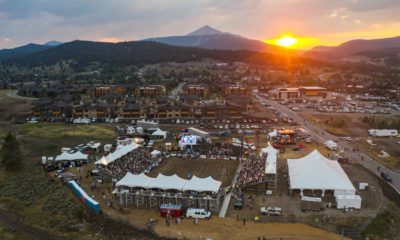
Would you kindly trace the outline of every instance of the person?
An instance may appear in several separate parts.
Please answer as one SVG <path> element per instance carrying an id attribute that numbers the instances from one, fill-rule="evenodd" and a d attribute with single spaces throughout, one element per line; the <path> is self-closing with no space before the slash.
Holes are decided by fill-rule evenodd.
<path id="1" fill-rule="evenodd" d="M 246 224 L 246 219 L 244 217 L 243 222 L 244 227 Z"/>

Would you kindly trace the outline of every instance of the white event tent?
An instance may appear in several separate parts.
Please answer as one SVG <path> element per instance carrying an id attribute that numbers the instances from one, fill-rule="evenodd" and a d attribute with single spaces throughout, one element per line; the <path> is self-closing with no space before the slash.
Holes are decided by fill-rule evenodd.
<path id="1" fill-rule="evenodd" d="M 161 152 L 160 151 L 155 149 L 156 150 L 154 150 L 150 153 L 152 157 L 153 156 L 157 156 L 161 154 Z"/>
<path id="2" fill-rule="evenodd" d="M 276 129 L 272 130 L 274 131 L 268 133 L 268 137 L 271 138 L 277 137 L 278 133 Z"/>
<path id="3" fill-rule="evenodd" d="M 322 196 L 324 196 L 326 190 L 334 191 L 334 196 L 341 195 L 355 195 L 356 190 L 346 174 L 338 162 L 334 160 L 331 160 L 322 155 L 318 150 L 315 150 L 308 155 L 302 158 L 296 159 L 288 159 L 289 184 L 290 192 L 293 190 L 301 190 L 301 196 L 303 196 L 303 190 L 322 190 Z"/>
<path id="4" fill-rule="evenodd" d="M 262 149 L 261 148 L 260 156 L 266 155 L 266 160 L 265 173 L 268 174 L 276 174 L 277 172 L 277 160 L 279 151 L 276 149 L 269 143 L 267 147 Z"/>
<path id="5" fill-rule="evenodd" d="M 121 180 L 116 183 L 116 187 L 122 187 L 124 186 L 134 188 L 156 189 L 169 190 L 186 191 L 207 192 L 211 192 L 218 193 L 221 186 L 221 182 L 214 180 L 211 176 L 206 178 L 200 178 L 193 176 L 190 180 L 186 180 L 181 178 L 175 174 L 171 176 L 167 176 L 160 174 L 155 178 L 149 177 L 143 173 L 136 175 L 128 172 Z"/>
<path id="6" fill-rule="evenodd" d="M 80 160 L 84 160 L 88 158 L 88 155 L 86 154 L 84 154 L 79 151 L 78 151 L 74 153 L 64 152 L 63 152 L 55 158 L 55 161 L 67 161 Z"/>
<path id="7" fill-rule="evenodd" d="M 156 136 L 161 137 L 164 139 L 166 139 L 167 135 L 167 132 L 165 131 L 160 130 L 162 129 L 157 129 L 156 131 L 152 133 L 152 136 Z"/>
<path id="8" fill-rule="evenodd" d="M 130 143 L 132 144 L 124 145 L 119 145 L 117 146 L 115 151 L 109 154 L 105 157 L 104 156 L 99 160 L 94 163 L 96 164 L 107 165 L 112 162 L 124 156 L 138 148 L 141 145 L 139 145 L 134 142 Z"/>

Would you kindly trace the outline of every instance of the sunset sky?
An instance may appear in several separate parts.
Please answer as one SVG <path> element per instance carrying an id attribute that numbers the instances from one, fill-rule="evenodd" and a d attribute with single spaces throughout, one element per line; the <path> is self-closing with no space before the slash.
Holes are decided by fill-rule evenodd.
<path id="1" fill-rule="evenodd" d="M 153 37 L 177 35 L 184 35 L 204 25 L 209 25 L 219 30 L 234 33 L 249 38 L 272 42 L 283 35 L 290 35 L 299 38 L 297 48 L 305 49 L 318 45 L 336 45 L 345 41 L 358 38 L 369 39 L 396 36 L 400 36 L 400 0 L 281 0 L 277 1 L 261 0 L 167 0 L 86 0 L 0 0 L 0 48 L 11 48 L 32 42 L 43 43 L 50 40 L 69 41 L 77 39 L 101 41 L 114 41 L 135 40 Z"/>

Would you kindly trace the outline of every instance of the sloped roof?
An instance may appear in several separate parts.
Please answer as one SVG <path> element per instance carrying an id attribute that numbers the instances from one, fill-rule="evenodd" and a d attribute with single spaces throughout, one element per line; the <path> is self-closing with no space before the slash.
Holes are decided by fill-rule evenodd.
<path id="1" fill-rule="evenodd" d="M 178 176 L 175 174 L 171 176 L 166 176 L 160 173 L 156 178 L 153 178 L 148 187 L 149 188 L 154 188 L 166 190 L 170 189 L 175 190 L 181 191 L 183 186 L 187 183 L 188 180 L 183 179 Z"/>
<path id="2" fill-rule="evenodd" d="M 55 158 L 55 161 L 63 161 L 63 160 L 67 161 L 76 160 L 80 160 L 87 159 L 88 155 L 86 154 L 84 154 L 79 151 L 72 153 L 64 152 L 59 155 Z"/>
<path id="3" fill-rule="evenodd" d="M 194 176 L 183 186 L 182 190 L 184 191 L 188 191 L 207 192 L 207 191 L 214 192 L 218 192 L 219 189 L 221 185 L 221 182 L 215 180 L 210 176 L 206 178 L 201 178 Z"/>
<path id="4" fill-rule="evenodd" d="M 109 153 L 105 158 L 104 156 L 99 160 L 94 163 L 97 164 L 107 165 L 112 162 L 131 152 L 139 147 L 141 145 L 139 145 L 134 142 L 130 143 L 132 144 L 124 145 L 118 145 L 115 151 L 111 153 Z"/>
<path id="5" fill-rule="evenodd" d="M 136 175 L 133 174 L 128 172 L 123 178 L 116 183 L 116 186 L 138 187 L 144 188 L 148 188 L 149 184 L 149 183 L 154 179 L 149 177 L 143 173 Z"/>
<path id="6" fill-rule="evenodd" d="M 175 174 L 171 176 L 167 176 L 160 174 L 155 178 L 149 177 L 143 173 L 138 175 L 134 175 L 128 172 L 121 180 L 116 183 L 116 187 L 117 186 L 138 187 L 147 189 L 154 188 L 165 190 L 191 191 L 202 192 L 212 192 L 217 193 L 220 189 L 222 182 L 214 180 L 211 176 L 206 178 L 200 178 L 193 176 L 190 180 L 186 180 L 181 178 Z"/>
<path id="7" fill-rule="evenodd" d="M 269 143 L 267 147 L 262 149 L 261 150 L 260 155 L 265 154 L 266 154 L 265 171 L 266 174 L 276 174 L 277 172 L 277 160 L 279 151 L 276 149 Z"/>
<path id="8" fill-rule="evenodd" d="M 355 188 L 338 162 L 334 160 L 331 160 L 322 155 L 318 150 L 315 150 L 308 155 L 302 158 L 296 159 L 288 159 L 289 180 L 291 189 L 316 189 L 339 190 L 343 190 L 355 192 Z"/>

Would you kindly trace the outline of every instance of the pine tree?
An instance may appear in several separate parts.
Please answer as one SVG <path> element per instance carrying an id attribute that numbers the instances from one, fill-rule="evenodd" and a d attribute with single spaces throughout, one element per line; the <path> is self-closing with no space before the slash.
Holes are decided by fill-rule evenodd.
<path id="1" fill-rule="evenodd" d="M 4 141 L 0 154 L 1 165 L 7 170 L 15 171 L 16 170 L 21 166 L 22 158 L 22 156 L 19 142 L 18 141 L 14 135 L 10 132 L 11 133 L 8 133 L 4 139 Z"/>

